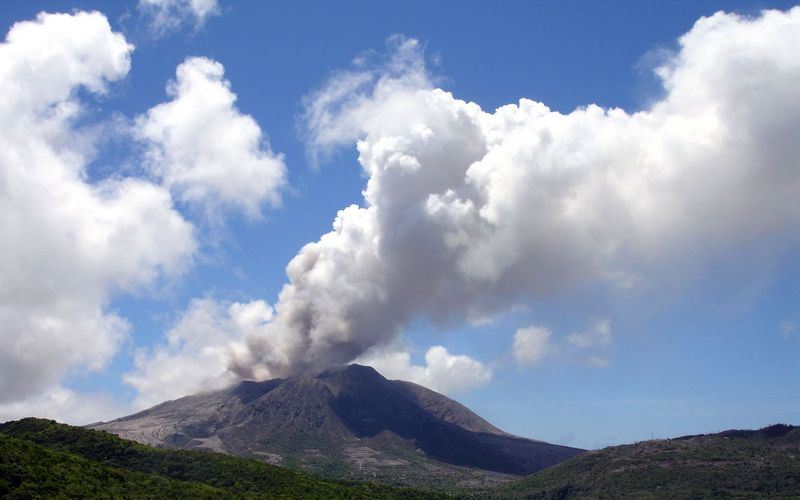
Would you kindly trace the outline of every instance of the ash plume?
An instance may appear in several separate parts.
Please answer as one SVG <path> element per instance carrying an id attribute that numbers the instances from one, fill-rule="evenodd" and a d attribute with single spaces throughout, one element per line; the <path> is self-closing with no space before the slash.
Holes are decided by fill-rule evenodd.
<path id="1" fill-rule="evenodd" d="M 594 281 L 621 288 L 632 287 L 655 268 L 677 266 L 684 261 L 767 238 L 777 245 L 795 245 L 800 201 L 800 57 L 800 7 L 784 12 L 768 11 L 753 19 L 722 13 L 701 19 L 679 41 L 679 50 L 655 71 L 663 83 L 664 97 L 638 113 L 589 105 L 564 114 L 527 98 L 489 112 L 433 86 L 419 41 L 392 37 L 390 56 L 385 61 L 360 61 L 353 70 L 339 73 L 307 100 L 305 119 L 311 157 L 323 157 L 331 149 L 356 143 L 359 163 L 367 178 L 362 205 L 352 205 L 338 212 L 331 231 L 303 247 L 287 266 L 288 282 L 281 291 L 271 323 L 251 334 L 235 352 L 229 368 L 243 378 L 264 378 L 316 371 L 346 363 L 397 338 L 411 319 L 422 317 L 440 325 L 451 325 L 505 311 L 518 300 L 532 300 Z"/>

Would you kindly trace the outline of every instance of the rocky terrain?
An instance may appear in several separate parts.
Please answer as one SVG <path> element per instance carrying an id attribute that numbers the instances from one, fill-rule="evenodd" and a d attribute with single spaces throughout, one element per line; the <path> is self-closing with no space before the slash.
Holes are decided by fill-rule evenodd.
<path id="1" fill-rule="evenodd" d="M 159 447 L 208 450 L 253 458 L 274 464 L 303 469 L 334 478 L 375 480 L 392 484 L 411 485 L 440 489 L 470 489 L 493 486 L 524 474 L 530 474 L 579 454 L 582 450 L 513 436 L 498 429 L 460 404 L 438 393 L 408 382 L 387 380 L 370 367 L 351 365 L 319 375 L 257 382 L 245 382 L 226 390 L 184 397 L 111 422 L 95 424 L 91 428 L 112 432 L 124 438 Z"/>

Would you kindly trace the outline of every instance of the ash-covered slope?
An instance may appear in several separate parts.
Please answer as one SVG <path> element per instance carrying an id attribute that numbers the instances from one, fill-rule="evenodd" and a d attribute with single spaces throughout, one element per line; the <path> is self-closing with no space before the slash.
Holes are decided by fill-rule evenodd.
<path id="1" fill-rule="evenodd" d="M 488 485 L 508 478 L 510 474 L 529 474 L 574 456 L 582 450 L 517 437 L 503 432 L 455 401 L 418 385 L 401 381 L 389 381 L 370 367 L 351 365 L 319 375 L 258 382 L 243 382 L 230 389 L 170 401 L 133 415 L 92 427 L 148 444 L 173 448 L 205 449 L 258 458 L 269 462 L 299 467 L 337 477 L 375 479 L 396 483 L 437 485 L 443 487 Z"/>

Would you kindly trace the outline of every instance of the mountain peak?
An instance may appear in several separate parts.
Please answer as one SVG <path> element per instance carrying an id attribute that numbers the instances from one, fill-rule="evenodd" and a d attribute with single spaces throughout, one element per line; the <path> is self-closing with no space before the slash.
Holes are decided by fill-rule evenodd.
<path id="1" fill-rule="evenodd" d="M 273 380 L 261 381 L 254 381 L 246 380 L 241 382 L 231 390 L 231 393 L 239 397 L 243 403 L 247 404 L 263 396 L 283 383 L 284 379 L 271 379 Z"/>
<path id="2" fill-rule="evenodd" d="M 320 374 L 315 378 L 322 379 L 326 379 L 339 378 L 344 380 L 365 382 L 370 381 L 376 383 L 388 381 L 381 374 L 372 367 L 353 363 L 348 365 L 328 369 Z"/>
<path id="3" fill-rule="evenodd" d="M 290 463 L 312 471 L 329 473 L 334 465 L 340 479 L 384 479 L 388 481 L 416 483 L 427 478 L 434 482 L 448 476 L 455 481 L 495 481 L 507 474 L 528 474 L 578 454 L 580 450 L 512 436 L 496 428 L 462 405 L 438 393 L 409 382 L 387 380 L 371 367 L 351 363 L 316 375 L 264 381 L 244 381 L 226 390 L 186 397 L 161 404 L 137 414 L 93 427 L 148 444 L 172 448 L 204 449 L 257 458 L 274 463 Z"/>

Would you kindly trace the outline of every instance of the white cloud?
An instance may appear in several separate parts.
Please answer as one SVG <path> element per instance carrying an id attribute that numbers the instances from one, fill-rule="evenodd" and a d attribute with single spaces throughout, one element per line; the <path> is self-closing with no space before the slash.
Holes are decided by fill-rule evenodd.
<path id="1" fill-rule="evenodd" d="M 785 338 L 788 338 L 798 333 L 798 328 L 797 324 L 793 321 L 789 320 L 779 322 L 778 329 L 779 334 Z"/>
<path id="2" fill-rule="evenodd" d="M 224 67 L 219 63 L 203 57 L 192 57 L 177 67 L 177 79 L 168 85 L 167 90 L 172 100 L 154 107 L 136 120 L 136 134 L 148 144 L 148 165 L 151 171 L 184 202 L 201 207 L 213 218 L 221 218 L 221 210 L 231 208 L 240 210 L 253 219 L 259 217 L 263 203 L 280 204 L 279 190 L 285 183 L 285 167 L 282 157 L 272 153 L 260 128 L 252 117 L 241 114 L 235 105 L 236 96 L 230 89 L 230 83 L 224 79 Z"/>
<path id="3" fill-rule="evenodd" d="M 610 360 L 607 354 L 613 338 L 610 321 L 606 318 L 595 322 L 591 328 L 585 331 L 572 333 L 567 336 L 567 342 L 574 348 L 581 351 L 590 351 L 591 353 L 585 360 L 590 364 L 600 368 L 604 368 L 610 366 Z"/>
<path id="4" fill-rule="evenodd" d="M 354 362 L 371 366 L 380 372 L 386 378 L 413 382 L 436 391 L 450 395 L 483 386 L 489 383 L 493 376 L 493 370 L 484 364 L 466 355 L 452 355 L 444 346 L 432 346 L 425 354 L 425 366 L 411 364 L 410 353 L 407 351 L 394 349 L 382 350 L 372 350 Z"/>
<path id="5" fill-rule="evenodd" d="M 107 306 L 113 294 L 156 286 L 163 277 L 176 275 L 190 264 L 195 251 L 194 228 L 173 209 L 168 190 L 140 179 L 113 177 L 89 183 L 86 169 L 93 144 L 74 124 L 84 111 L 77 90 L 81 87 L 95 94 L 105 94 L 108 83 L 123 78 L 129 71 L 131 47 L 120 34 L 113 33 L 104 15 L 96 13 L 40 14 L 35 21 L 15 23 L 0 49 L 0 169 L 0 344 L 0 413 L 7 416 L 22 407 L 41 408 L 48 403 L 64 402 L 64 412 L 81 405 L 71 403 L 87 396 L 72 393 L 58 385 L 64 375 L 103 369 L 129 331 L 129 324 Z"/>
<path id="6" fill-rule="evenodd" d="M 193 25 L 195 29 L 201 28 L 210 17 L 220 14 L 220 8 L 217 0 L 139 0 L 138 9 L 143 15 L 149 18 L 150 28 L 155 36 L 162 36 L 187 24 Z"/>
<path id="7" fill-rule="evenodd" d="M 800 63 L 795 47 L 800 46 L 800 7 L 784 12 L 768 11 L 756 19 L 721 13 L 698 21 L 680 40 L 680 50 L 658 70 L 666 96 L 650 108 L 636 113 L 590 105 L 563 115 L 527 98 L 489 112 L 431 86 L 418 43 L 396 38 L 394 57 L 377 66 L 359 65 L 352 71 L 336 75 L 309 99 L 306 115 L 310 154 L 355 142 L 367 180 L 362 207 L 350 206 L 338 214 L 332 231 L 304 247 L 287 267 L 288 280 L 276 305 L 276 317 L 264 335 L 250 337 L 248 355 L 235 358 L 232 367 L 245 377 L 257 371 L 279 375 L 349 362 L 371 347 L 389 343 L 412 318 L 425 317 L 444 325 L 483 317 L 507 309 L 520 299 L 531 300 L 592 282 L 622 289 L 637 285 L 640 277 L 682 269 L 694 259 L 710 258 L 733 247 L 743 253 L 754 240 L 789 249 L 798 244 L 795 228 L 800 220 L 800 145 L 794 132 L 800 128 Z"/>
<path id="8" fill-rule="evenodd" d="M 426 69 L 422 53 L 423 48 L 418 40 L 395 35 L 386 40 L 390 53 L 388 58 L 372 52 L 363 54 L 354 61 L 355 70 L 336 72 L 324 86 L 306 98 L 304 120 L 311 159 L 316 162 L 320 157 L 324 158 L 334 147 L 351 142 L 354 137 L 360 136 L 366 123 L 382 121 L 382 117 L 371 117 L 372 102 L 384 99 L 392 99 L 397 112 L 401 110 L 402 104 L 393 96 L 426 88 L 432 88 L 433 80 Z"/>
<path id="9" fill-rule="evenodd" d="M 513 350 L 512 350 L 514 357 L 518 363 L 526 365 L 536 365 L 556 348 L 550 341 L 552 333 L 548 328 L 537 326 L 529 326 L 529 327 L 518 329 L 514 335 Z"/>
<path id="10" fill-rule="evenodd" d="M 91 394 L 81 393 L 56 385 L 41 393 L 32 394 L 21 400 L 6 404 L 0 405 L 0 422 L 29 417 L 48 418 L 75 425 L 84 425 L 100 421 L 113 419 L 126 414 L 130 413 L 131 409 L 127 404 L 121 403 L 105 394 Z"/>
<path id="11" fill-rule="evenodd" d="M 235 382 L 236 378 L 227 370 L 230 353 L 237 349 L 245 333 L 257 334 L 272 317 L 272 308 L 263 301 L 228 304 L 206 298 L 193 300 L 178 322 L 166 335 L 166 343 L 151 349 L 140 349 L 135 356 L 135 370 L 122 378 L 139 392 L 132 405 L 138 410 L 164 401 L 200 392 L 223 388 Z"/>
<path id="12" fill-rule="evenodd" d="M 606 348 L 611 345 L 612 335 L 610 320 L 604 319 L 596 322 L 592 328 L 583 332 L 575 332 L 568 335 L 567 339 L 568 343 L 577 348 L 588 348 L 597 347 Z"/>
<path id="13" fill-rule="evenodd" d="M 588 363 L 596 367 L 601 368 L 605 368 L 610 366 L 610 361 L 608 357 L 597 355 L 592 355 L 587 359 Z"/>

